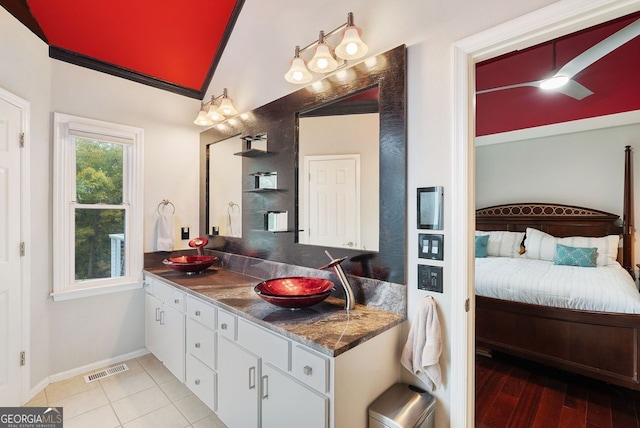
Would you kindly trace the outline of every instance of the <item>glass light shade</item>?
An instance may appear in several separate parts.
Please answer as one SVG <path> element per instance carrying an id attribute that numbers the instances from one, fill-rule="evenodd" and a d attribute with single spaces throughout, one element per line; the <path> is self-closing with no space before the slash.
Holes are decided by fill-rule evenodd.
<path id="1" fill-rule="evenodd" d="M 357 59 L 363 57 L 368 51 L 368 46 L 360 39 L 361 32 L 360 28 L 355 26 L 348 26 L 343 32 L 343 38 L 340 44 L 335 48 L 335 54 L 342 59 L 349 60 Z"/>
<path id="2" fill-rule="evenodd" d="M 291 62 L 291 66 L 288 72 L 284 76 L 287 81 L 291 83 L 298 84 L 302 84 L 307 83 L 311 81 L 313 77 L 311 73 L 308 70 L 303 59 L 298 57 L 294 57 Z"/>
<path id="3" fill-rule="evenodd" d="M 338 63 L 331 53 L 331 48 L 325 43 L 319 43 L 315 49 L 315 53 L 313 57 L 308 64 L 308 68 L 312 71 L 319 73 L 328 73 L 333 71 L 338 68 Z"/>
<path id="4" fill-rule="evenodd" d="M 221 121 L 225 119 L 225 116 L 217 112 L 217 107 L 215 104 L 211 103 L 208 110 L 207 115 L 212 121 L 217 122 Z"/>
<path id="5" fill-rule="evenodd" d="M 548 79 L 543 80 L 540 84 L 540 89 L 556 89 L 564 85 L 569 82 L 569 77 L 562 75 L 556 75 Z"/>
<path id="6" fill-rule="evenodd" d="M 219 107 L 218 107 L 216 111 L 220 114 L 224 116 L 230 116 L 237 115 L 238 113 L 236 109 L 234 107 L 230 98 L 223 98 Z"/>
<path id="7" fill-rule="evenodd" d="M 197 118 L 194 120 L 194 124 L 202 126 L 206 126 L 214 124 L 213 123 L 213 122 L 208 116 L 206 111 L 201 109 L 198 114 Z"/>

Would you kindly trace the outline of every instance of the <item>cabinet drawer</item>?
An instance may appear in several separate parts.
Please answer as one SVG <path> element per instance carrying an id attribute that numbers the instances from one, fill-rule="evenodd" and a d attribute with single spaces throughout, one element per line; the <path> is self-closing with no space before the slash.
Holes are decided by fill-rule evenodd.
<path id="1" fill-rule="evenodd" d="M 215 324 L 216 316 L 216 307 L 205 302 L 197 298 L 188 295 L 186 303 L 187 307 L 187 314 L 191 319 L 195 320 L 212 329 L 215 329 L 216 323 Z"/>
<path id="2" fill-rule="evenodd" d="M 243 319 L 238 319 L 238 343 L 245 348 L 250 351 L 261 356 L 263 360 L 268 362 L 285 371 L 290 371 L 290 341 L 281 336 L 270 332 L 250 322 Z"/>
<path id="3" fill-rule="evenodd" d="M 231 340 L 235 341 L 237 336 L 236 335 L 236 327 L 237 317 L 234 315 L 222 309 L 218 309 L 217 326 L 217 330 L 219 334 Z"/>
<path id="4" fill-rule="evenodd" d="M 292 352 L 292 370 L 293 374 L 296 378 L 320 392 L 325 393 L 329 393 L 329 359 L 312 352 L 298 345 L 294 345 Z"/>
<path id="5" fill-rule="evenodd" d="M 186 350 L 210 368 L 215 368 L 215 332 L 190 318 L 187 321 L 187 333 Z"/>
<path id="6" fill-rule="evenodd" d="M 188 353 L 186 363 L 186 368 L 187 372 L 186 379 L 186 384 L 191 391 L 199 398 L 213 411 L 215 411 L 216 399 L 216 374 L 214 371 L 207 367 L 194 357 Z"/>
<path id="7" fill-rule="evenodd" d="M 154 279 L 152 286 L 152 293 L 165 303 L 183 313 L 185 312 L 185 293 L 172 286 L 165 283 L 161 281 Z"/>

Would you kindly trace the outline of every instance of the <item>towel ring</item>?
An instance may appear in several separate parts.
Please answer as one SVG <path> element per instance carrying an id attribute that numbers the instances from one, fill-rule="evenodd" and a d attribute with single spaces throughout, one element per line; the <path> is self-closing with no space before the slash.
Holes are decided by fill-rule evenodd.
<path id="1" fill-rule="evenodd" d="M 239 214 L 240 210 L 240 209 L 239 205 L 231 201 L 230 201 L 228 205 L 229 205 L 227 210 L 229 215 L 232 215 L 235 208 L 236 210 Z"/>
<path id="2" fill-rule="evenodd" d="M 158 205 L 157 208 L 157 212 L 160 216 L 161 214 L 160 209 L 161 205 L 163 207 L 167 207 L 165 206 L 170 205 L 172 209 L 172 215 L 175 214 L 175 205 L 167 199 L 163 199 Z"/>

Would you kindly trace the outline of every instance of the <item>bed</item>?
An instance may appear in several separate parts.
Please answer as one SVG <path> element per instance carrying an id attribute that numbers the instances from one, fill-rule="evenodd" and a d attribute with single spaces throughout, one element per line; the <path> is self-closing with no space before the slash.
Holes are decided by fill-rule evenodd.
<path id="1" fill-rule="evenodd" d="M 621 236 L 622 249 L 616 260 L 606 266 L 571 268 L 579 272 L 577 284 L 589 281 L 610 283 L 609 275 L 628 275 L 621 286 L 627 294 L 622 300 L 629 300 L 629 307 L 622 309 L 618 300 L 601 307 L 593 307 L 582 303 L 577 306 L 563 303 L 573 299 L 562 296 L 553 304 L 519 292 L 515 285 L 518 280 L 506 279 L 511 297 L 483 290 L 484 297 L 476 290 L 476 346 L 479 352 L 498 351 L 640 391 L 640 381 L 638 372 L 640 349 L 640 297 L 635 286 L 633 255 L 633 222 L 631 168 L 631 150 L 629 146 L 625 150 L 625 173 L 623 219 L 616 215 L 587 208 L 558 204 L 523 203 L 502 205 L 476 210 L 476 230 L 526 233 L 528 228 L 551 237 L 559 243 L 568 237 L 594 237 Z M 490 256 L 486 262 L 477 263 L 476 273 L 501 276 Z M 540 263 L 537 258 L 519 254 L 511 249 L 512 259 L 524 258 L 526 263 Z M 605 276 L 594 279 L 584 275 L 605 269 Z M 564 287 L 572 293 L 577 286 Z M 524 268 L 537 272 L 537 266 Z M 533 289 L 530 281 L 523 287 Z M 555 279 L 559 290 L 562 281 Z M 512 265 L 506 270 L 517 271 Z M 554 263 L 544 260 L 547 266 Z M 634 288 L 630 292 L 629 283 Z"/>

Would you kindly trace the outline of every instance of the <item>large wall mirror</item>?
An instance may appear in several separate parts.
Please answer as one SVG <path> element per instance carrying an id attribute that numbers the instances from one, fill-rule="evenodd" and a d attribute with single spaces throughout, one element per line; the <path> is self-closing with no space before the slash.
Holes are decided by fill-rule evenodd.
<path id="1" fill-rule="evenodd" d="M 379 134 L 378 85 L 338 101 L 315 107 L 299 114 L 298 149 L 298 217 L 299 221 L 298 242 L 303 244 L 355 249 L 378 252 L 379 246 Z"/>
<path id="2" fill-rule="evenodd" d="M 242 151 L 242 141 L 234 136 L 224 140 L 213 143 L 207 145 L 207 178 L 208 188 L 207 197 L 206 226 L 207 234 L 239 238 L 242 236 L 242 159 L 233 154 Z"/>
<path id="3" fill-rule="evenodd" d="M 401 46 L 336 73 L 246 114 L 244 118 L 213 127 L 201 134 L 201 214 L 200 229 L 209 235 L 210 248 L 269 260 L 310 267 L 320 267 L 328 262 L 325 249 L 335 257 L 348 257 L 343 266 L 349 274 L 405 284 L 406 224 L 406 89 L 405 85 L 406 49 Z M 244 136 L 267 135 L 268 141 L 267 152 L 255 157 L 232 155 L 242 163 L 240 189 L 234 184 L 235 190 L 241 193 L 241 237 L 213 235 L 210 203 L 216 196 L 211 181 L 213 172 L 224 159 L 211 157 L 211 150 L 220 142 L 229 140 L 240 144 Z M 266 173 L 277 173 L 277 189 L 256 192 L 254 187 L 255 176 Z M 286 213 L 286 224 L 276 231 L 266 230 L 265 213 Z M 331 200 L 325 195 L 325 189 L 307 181 L 310 173 L 324 178 L 333 174 Z M 330 230 L 353 234 L 341 236 L 336 232 L 328 241 L 313 232 Z M 344 193 L 339 183 L 353 181 Z M 355 225 L 348 233 L 346 220 Z"/>

